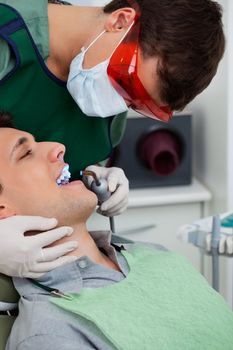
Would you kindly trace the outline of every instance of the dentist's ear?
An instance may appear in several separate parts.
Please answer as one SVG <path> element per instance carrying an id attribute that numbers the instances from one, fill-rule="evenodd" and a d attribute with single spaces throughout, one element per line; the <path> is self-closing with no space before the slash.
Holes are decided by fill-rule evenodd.
<path id="1" fill-rule="evenodd" d="M 13 216 L 17 214 L 15 210 L 11 207 L 6 204 L 0 204 L 0 220 L 8 217 Z"/>
<path id="2" fill-rule="evenodd" d="M 134 19 L 136 15 L 136 13 L 134 9 L 129 7 L 125 7 L 117 10 L 110 13 L 106 19 L 105 26 L 105 30 L 109 32 L 117 32 L 125 30 L 130 26 Z"/>

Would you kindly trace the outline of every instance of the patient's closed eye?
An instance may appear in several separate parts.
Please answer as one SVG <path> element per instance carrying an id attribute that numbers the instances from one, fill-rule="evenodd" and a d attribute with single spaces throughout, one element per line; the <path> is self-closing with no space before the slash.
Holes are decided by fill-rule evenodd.
<path id="1" fill-rule="evenodd" d="M 26 151 L 19 159 L 20 160 L 27 157 L 27 156 L 32 155 L 32 150 L 30 149 Z"/>

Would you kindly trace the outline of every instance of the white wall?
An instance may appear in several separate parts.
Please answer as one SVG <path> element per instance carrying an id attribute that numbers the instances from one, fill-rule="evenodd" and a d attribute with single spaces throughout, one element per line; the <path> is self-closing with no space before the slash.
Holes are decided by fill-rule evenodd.
<path id="1" fill-rule="evenodd" d="M 228 199 L 227 197 L 228 210 L 233 210 L 233 1 L 229 0 L 228 3 L 228 53 L 227 51 L 228 57 L 228 105 L 227 103 L 228 111 L 228 145 L 227 143 L 228 151 L 227 163 L 228 175 L 228 181 L 227 179 L 228 187 Z M 229 259 L 228 257 L 226 275 L 226 279 L 228 282 L 228 286 L 226 296 L 227 300 L 233 311 L 233 258 Z"/>
<path id="2" fill-rule="evenodd" d="M 228 139 L 227 135 L 228 125 L 228 80 L 229 70 L 227 52 L 220 64 L 218 71 L 216 75 L 208 88 L 201 94 L 190 104 L 189 109 L 193 111 L 194 116 L 193 120 L 194 136 L 194 172 L 201 181 L 207 185 L 213 194 L 213 201 L 211 207 L 211 213 L 227 211 L 227 199 L 228 185 L 227 181 L 228 177 L 227 172 L 227 145 Z M 228 36 L 228 14 L 229 8 L 228 0 L 220 0 L 219 3 L 223 6 L 224 12 L 224 25 L 227 38 Z"/>
<path id="3" fill-rule="evenodd" d="M 233 1 L 229 0 L 228 3 L 228 53 L 227 51 L 229 64 L 228 67 L 228 157 L 227 161 L 228 167 L 228 208 L 231 210 L 233 207 Z"/>
<path id="4" fill-rule="evenodd" d="M 233 0 L 218 0 L 224 10 L 224 23 L 226 38 L 226 51 L 216 76 L 209 87 L 198 97 L 191 103 L 189 107 L 194 113 L 194 171 L 198 178 L 208 186 L 214 196 L 210 210 L 212 214 L 226 211 L 233 210 Z M 220 260 L 220 287 L 221 292 L 233 310 L 233 259 L 222 257 Z M 209 260 L 209 271 L 211 271 L 211 265 Z"/>
<path id="5" fill-rule="evenodd" d="M 111 1 L 109 0 L 66 0 L 69 2 L 73 4 L 73 5 L 86 6 L 103 6 L 109 2 Z"/>

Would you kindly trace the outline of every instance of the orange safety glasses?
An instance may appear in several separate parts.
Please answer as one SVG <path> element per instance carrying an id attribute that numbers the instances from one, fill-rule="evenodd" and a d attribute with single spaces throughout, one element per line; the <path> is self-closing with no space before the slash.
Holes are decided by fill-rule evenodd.
<path id="1" fill-rule="evenodd" d="M 153 100 L 144 87 L 137 73 L 138 61 L 138 49 L 140 26 L 140 11 L 137 3 L 129 1 L 129 2 L 137 12 L 135 22 L 130 30 L 111 56 L 107 69 L 107 73 L 112 84 L 115 89 L 124 99 L 127 105 L 134 110 L 139 113 L 146 116 L 166 122 L 170 120 L 172 116 L 172 112 L 168 106 L 158 106 L 155 100 Z"/>

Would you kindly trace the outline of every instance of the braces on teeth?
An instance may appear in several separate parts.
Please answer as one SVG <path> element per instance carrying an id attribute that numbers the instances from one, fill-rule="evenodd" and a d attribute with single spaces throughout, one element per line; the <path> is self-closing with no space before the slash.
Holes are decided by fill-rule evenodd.
<path id="1" fill-rule="evenodd" d="M 69 170 L 69 166 L 67 163 L 62 170 L 61 174 L 57 180 L 56 181 L 57 185 L 59 186 L 64 185 L 70 182 L 69 181 L 69 180 L 71 176 L 71 174 Z"/>

